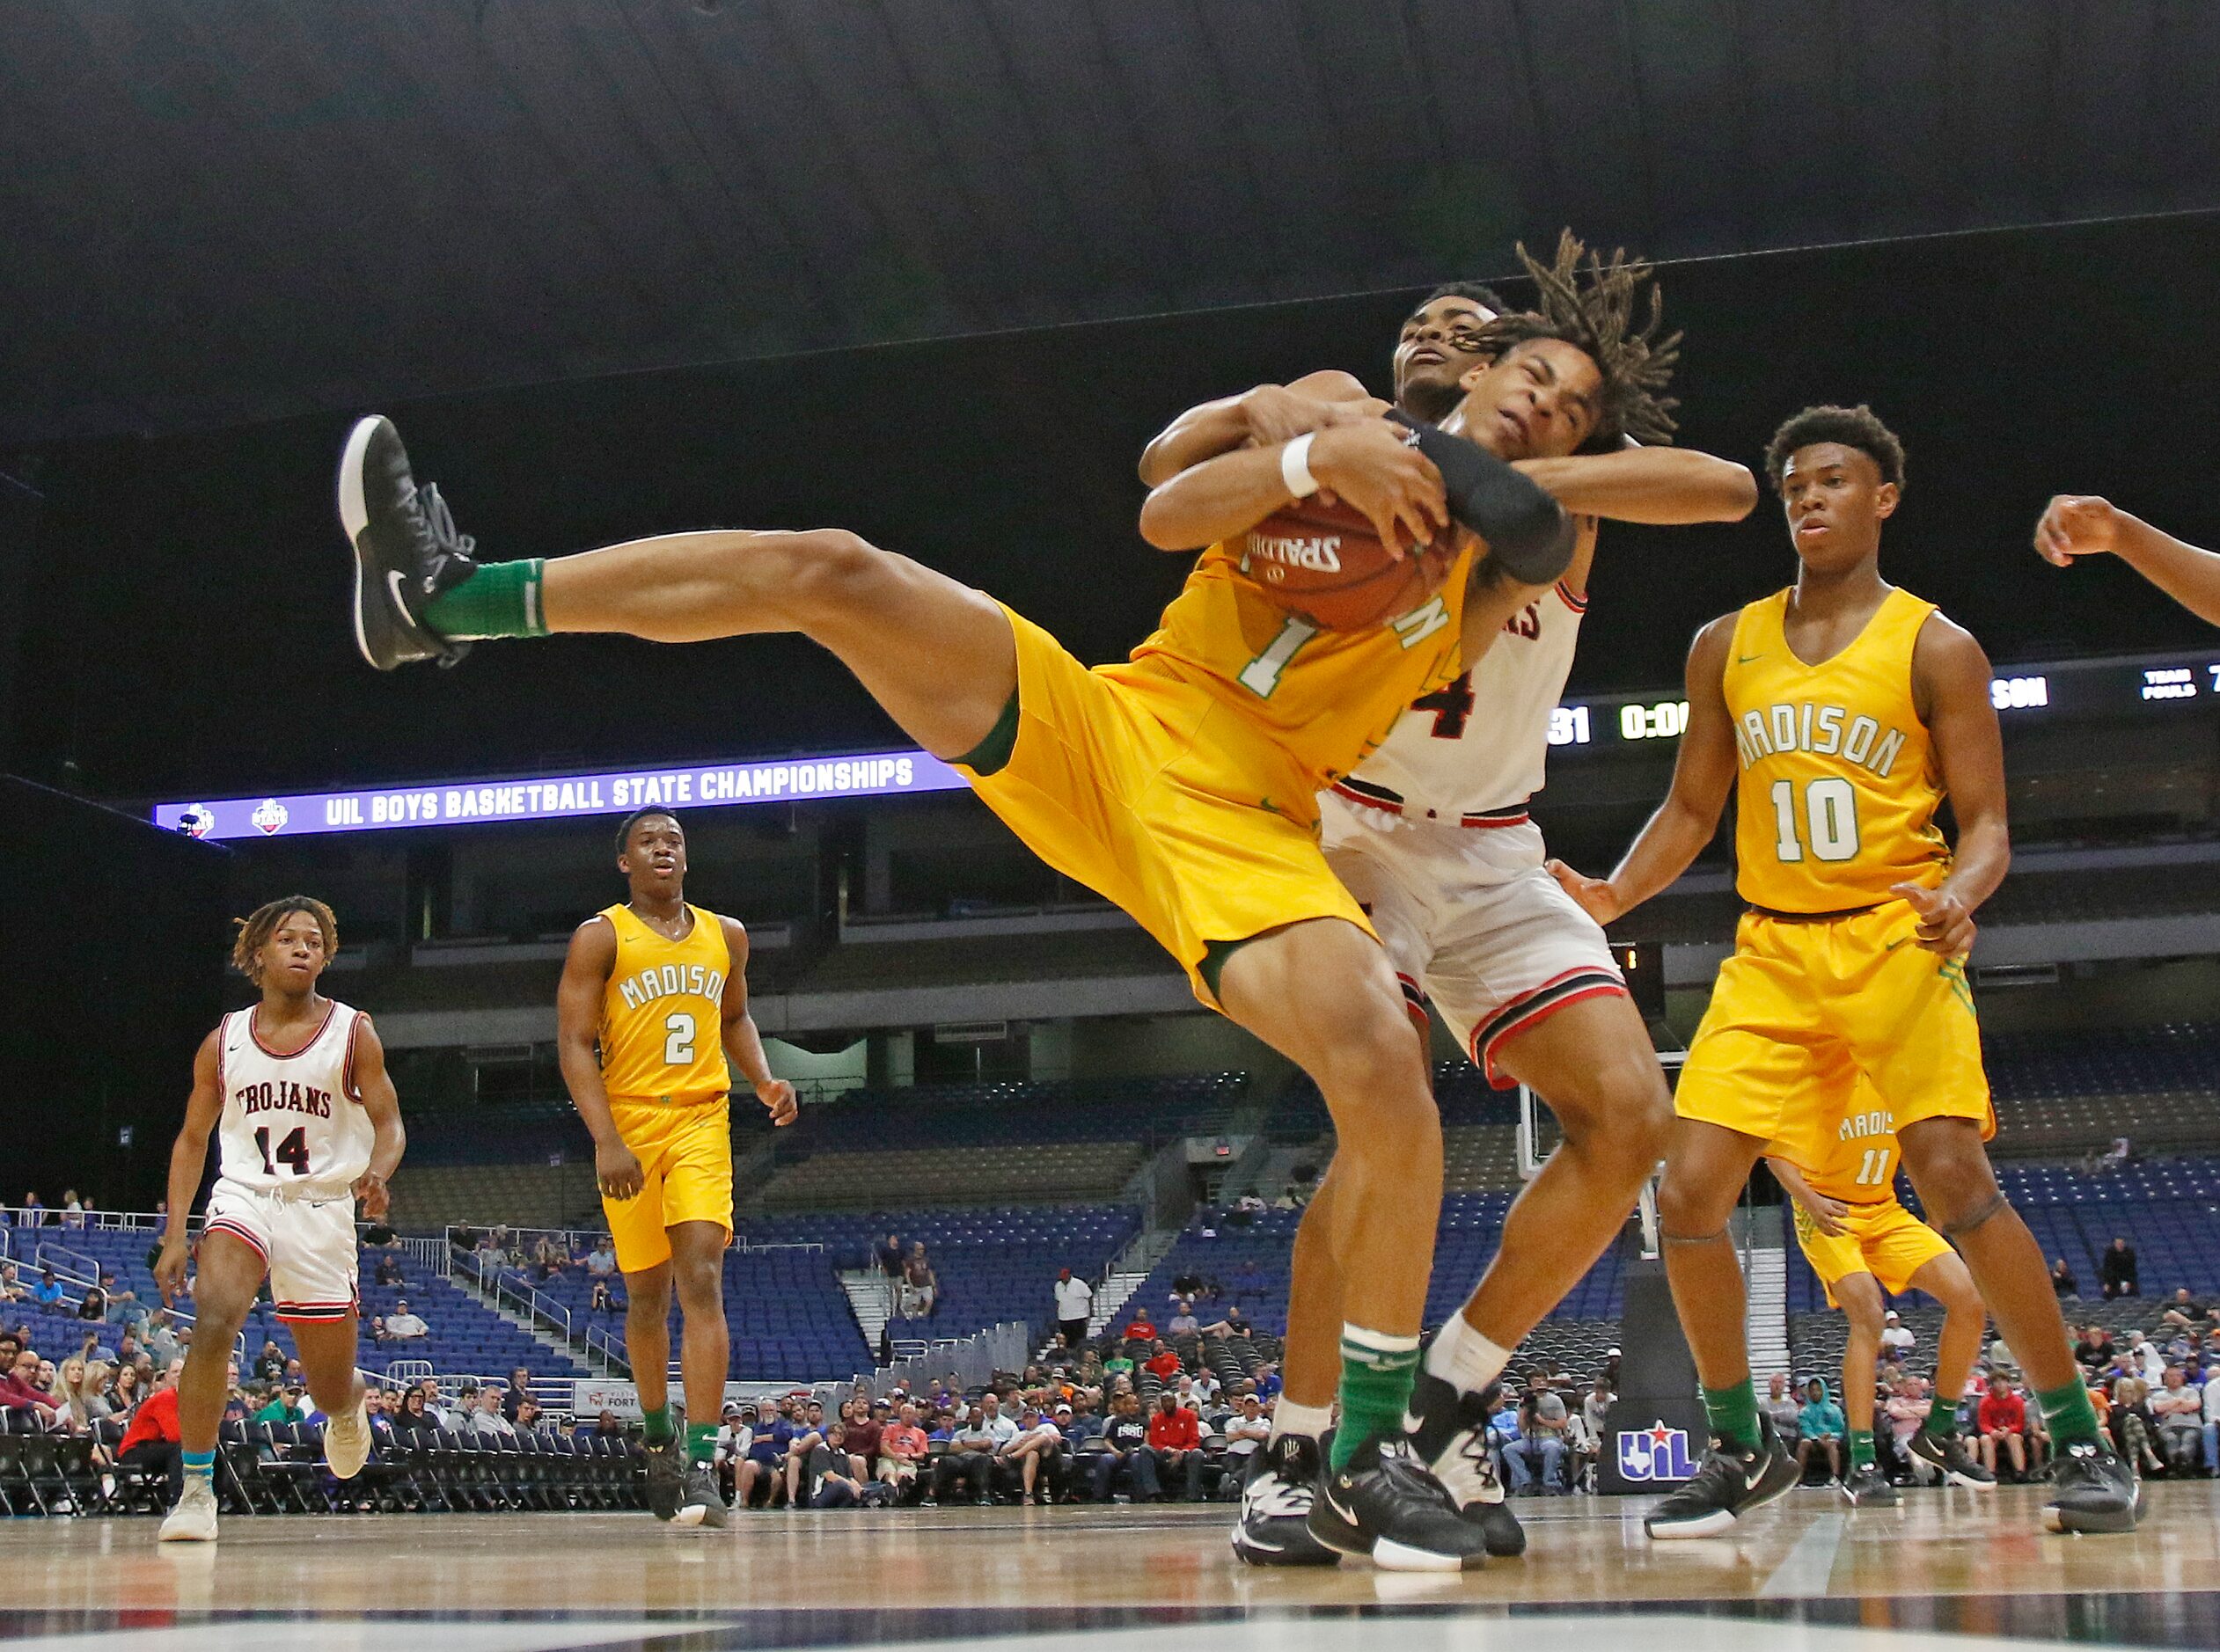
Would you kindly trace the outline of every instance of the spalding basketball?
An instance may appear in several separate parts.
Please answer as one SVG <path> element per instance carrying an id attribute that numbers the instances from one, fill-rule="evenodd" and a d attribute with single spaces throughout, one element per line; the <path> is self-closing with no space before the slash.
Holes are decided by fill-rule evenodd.
<path id="1" fill-rule="evenodd" d="M 1454 559 L 1461 530 L 1453 526 L 1437 534 L 1434 544 L 1397 558 L 1381 544 L 1369 518 L 1347 504 L 1323 502 L 1314 496 L 1291 504 L 1251 528 L 1240 545 L 1242 570 L 1280 606 L 1324 630 L 1356 631 L 1381 625 L 1421 605 L 1440 588 Z"/>

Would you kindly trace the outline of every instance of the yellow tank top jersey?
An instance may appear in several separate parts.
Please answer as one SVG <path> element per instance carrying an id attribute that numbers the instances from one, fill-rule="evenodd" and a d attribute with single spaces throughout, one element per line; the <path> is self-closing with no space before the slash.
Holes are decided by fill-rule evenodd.
<path id="1" fill-rule="evenodd" d="M 1736 838 L 1739 894 L 1752 905 L 1799 914 L 1865 908 L 1889 900 L 1896 882 L 1938 883 L 1948 870 L 1949 850 L 1933 819 L 1943 793 L 1928 735 L 1913 702 L 1911 661 L 1917 632 L 1936 605 L 1893 589 L 1855 641 L 1823 664 L 1807 667 L 1790 651 L 1783 627 L 1789 591 L 1747 605 L 1739 615 L 1723 679 L 1725 703 L 1734 727 L 1740 767 Z"/>
<path id="2" fill-rule="evenodd" d="M 1900 1151 L 1893 1113 L 1881 1106 L 1870 1088 L 1861 1085 L 1851 1110 L 1841 1120 L 1831 1140 L 1822 1142 L 1811 1155 L 1820 1162 L 1805 1166 L 1800 1154 L 1791 1156 L 1816 1193 L 1856 1205 L 1893 1202 Z"/>
<path id="3" fill-rule="evenodd" d="M 1169 677 L 1200 687 L 1252 727 L 1258 726 L 1313 777 L 1314 793 L 1352 770 L 1381 743 L 1409 702 L 1447 684 L 1460 673 L 1463 596 L 1476 552 L 1470 544 L 1458 555 L 1439 593 L 1404 614 L 1364 632 L 1322 631 L 1280 609 L 1242 572 L 1239 545 L 1218 544 L 1203 552 L 1154 632 L 1134 649 L 1129 664 L 1103 668 L 1104 676 L 1139 684 L 1150 676 Z"/>
<path id="4" fill-rule="evenodd" d="M 709 1101 L 728 1093 L 730 1080 L 722 1042 L 722 1001 L 731 959 L 717 916 L 692 906 L 692 925 L 683 939 L 671 940 L 650 928 L 625 904 L 603 910 L 617 933 L 617 957 L 604 991 L 598 1035 L 604 1085 L 612 1099 L 687 1103 Z"/>

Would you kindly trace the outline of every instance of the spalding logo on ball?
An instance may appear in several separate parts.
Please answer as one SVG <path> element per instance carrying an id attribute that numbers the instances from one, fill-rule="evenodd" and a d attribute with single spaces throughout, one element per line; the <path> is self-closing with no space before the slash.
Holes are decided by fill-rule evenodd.
<path id="1" fill-rule="evenodd" d="M 1433 544 L 1397 557 L 1381 543 L 1369 519 L 1352 507 L 1313 496 L 1288 505 L 1250 529 L 1242 545 L 1239 568 L 1279 606 L 1324 630 L 1352 631 L 1369 629 L 1400 617 L 1424 603 L 1441 588 L 1468 535 L 1454 526 Z"/>

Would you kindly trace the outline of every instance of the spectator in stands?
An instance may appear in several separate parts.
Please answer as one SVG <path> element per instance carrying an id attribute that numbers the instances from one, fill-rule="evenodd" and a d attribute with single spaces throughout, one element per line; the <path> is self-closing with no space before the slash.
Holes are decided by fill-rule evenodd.
<path id="1" fill-rule="evenodd" d="M 257 1356 L 253 1367 L 253 1374 L 259 1379 L 265 1382 L 281 1381 L 284 1375 L 286 1357 L 275 1340 L 266 1340 L 264 1348 Z"/>
<path id="2" fill-rule="evenodd" d="M 2003 1371 L 1994 1371 L 1989 1378 L 1987 1391 L 1976 1411 L 1980 1455 L 1984 1467 L 2002 1478 L 2003 1459 L 2008 1460 L 2015 1478 L 2024 1478 L 2028 1466 L 2026 1442 L 2026 1413 L 2024 1400 Z"/>
<path id="3" fill-rule="evenodd" d="M 63 1213 L 62 1226 L 81 1229 L 84 1224 L 84 1206 L 76 1189 L 70 1188 L 64 1191 L 62 1210 Z"/>
<path id="4" fill-rule="evenodd" d="M 411 1386 L 402 1394 L 399 1405 L 392 1418 L 394 1436 L 404 1443 L 427 1443 L 438 1430 L 437 1418 L 427 1411 L 424 1393 L 421 1387 Z"/>
<path id="5" fill-rule="evenodd" d="M 541 1410 L 537 1401 L 527 1396 L 519 1403 L 517 1414 L 513 1421 L 516 1431 L 520 1434 L 534 1434 L 540 1429 L 542 1418 Z"/>
<path id="6" fill-rule="evenodd" d="M 1165 1327 L 1170 1335 L 1175 1337 L 1198 1334 L 1200 1327 L 1193 1311 L 1191 1301 L 1176 1297 L 1171 1299 L 1172 1312 Z"/>
<path id="7" fill-rule="evenodd" d="M 385 1333 L 387 1341 L 419 1341 L 428 1339 L 429 1333 L 429 1324 L 412 1311 L 407 1298 L 396 1298 L 395 1312 L 385 1318 Z"/>
<path id="8" fill-rule="evenodd" d="M 1251 1393 L 1241 1398 L 1236 1412 L 1225 1425 L 1225 1455 L 1228 1474 L 1237 1483 L 1245 1480 L 1253 1457 L 1261 1447 L 1269 1442 L 1271 1422 L 1257 1396 Z"/>
<path id="9" fill-rule="evenodd" d="M 158 1308 L 144 1320 L 144 1329 L 139 1338 L 148 1354 L 159 1364 L 165 1365 L 179 1356 L 189 1342 L 189 1327 L 182 1334 L 167 1308 Z"/>
<path id="10" fill-rule="evenodd" d="M 18 1225 L 36 1227 L 40 1224 L 47 1214 L 36 1190 L 26 1191 L 18 1218 Z"/>
<path id="11" fill-rule="evenodd" d="M 899 1235 L 890 1232 L 884 1243 L 876 1249 L 876 1257 L 880 1271 L 890 1279 L 901 1279 L 905 1270 L 905 1254 Z"/>
<path id="12" fill-rule="evenodd" d="M 713 1445 L 711 1466 L 722 1496 L 729 1502 L 735 1499 L 739 1465 L 747 1457 L 752 1443 L 756 1414 L 754 1409 L 728 1400 L 722 1408 L 721 1423 Z"/>
<path id="13" fill-rule="evenodd" d="M 2123 1376 L 2114 1382 L 2110 1422 L 2115 1444 L 2128 1461 L 2142 1473 L 2160 1473 L 2165 1466 L 2156 1449 L 2157 1423 L 2148 1402 L 2150 1385 L 2139 1377 Z"/>
<path id="14" fill-rule="evenodd" d="M 1127 1343 L 1139 1342 L 1145 1345 L 1154 1345 L 1157 1341 L 1159 1333 L 1147 1309 L 1137 1306 L 1132 1319 L 1125 1327 L 1122 1340 Z"/>
<path id="15" fill-rule="evenodd" d="M 536 1280 L 542 1283 L 559 1277 L 568 1265 L 570 1260 L 565 1248 L 557 1243 L 551 1235 L 543 1234 L 538 1241 L 533 1253 L 532 1271 Z"/>
<path id="16" fill-rule="evenodd" d="M 999 1401 L 991 1392 L 982 1397 L 978 1407 L 950 1430 L 947 1450 L 936 1469 L 934 1489 L 935 1501 L 947 1505 L 959 1482 L 967 1486 L 972 1502 L 982 1504 L 991 1501 L 992 1473 L 997 1451 L 1015 1432 L 1015 1423 L 1000 1414 Z"/>
<path id="17" fill-rule="evenodd" d="M 1899 1312 L 1894 1309 L 1885 1312 L 1884 1327 L 1879 1338 L 1884 1357 L 1893 1357 L 1900 1360 L 1914 1348 L 1916 1341 L 1915 1334 L 1902 1324 Z"/>
<path id="18" fill-rule="evenodd" d="M 1020 1502 L 1026 1505 L 1054 1503 L 1064 1496 L 1067 1481 L 1065 1436 L 1051 1417 L 1044 1416 L 1037 1406 L 1029 1403 L 1022 1407 L 1014 1435 L 996 1452 L 1005 1473 L 1016 1474 Z"/>
<path id="19" fill-rule="evenodd" d="M 51 1266 L 42 1268 L 39 1282 L 30 1289 L 30 1299 L 35 1305 L 44 1308 L 56 1307 L 62 1304 L 62 1288 Z"/>
<path id="20" fill-rule="evenodd" d="M 2064 1257 L 2061 1255 L 2054 1258 L 2050 1276 L 2055 1295 L 2061 1300 L 2077 1297 L 2078 1292 L 2077 1280 Z"/>
<path id="21" fill-rule="evenodd" d="M 1183 1495 L 1188 1502 L 1200 1499 L 1203 1463 L 1199 1420 L 1195 1413 L 1179 1405 L 1176 1393 L 1168 1391 L 1159 1395 L 1157 1407 L 1148 1421 L 1147 1444 L 1155 1460 L 1156 1476 L 1160 1486 L 1169 1486 L 1175 1475 L 1183 1478 Z"/>
<path id="22" fill-rule="evenodd" d="M 621 1310 L 622 1305 L 613 1294 L 608 1283 L 597 1279 L 592 1284 L 588 1305 L 590 1312 L 611 1317 Z"/>
<path id="23" fill-rule="evenodd" d="M 2100 1325 L 2092 1324 L 2084 1327 L 2075 1346 L 2076 1360 L 2092 1377 L 2108 1367 L 2115 1356 L 2108 1331 Z"/>
<path id="24" fill-rule="evenodd" d="M 13 1261 L 0 1262 L 0 1304 L 19 1302 L 27 1297 L 27 1289 L 20 1283 L 17 1266 Z"/>
<path id="25" fill-rule="evenodd" d="M 1564 1495 L 1567 1488 L 1566 1472 L 1568 1412 L 1563 1400 L 1541 1372 L 1529 1373 L 1527 1392 L 1520 1403 L 1518 1419 L 1519 1438 L 1505 1448 L 1504 1458 L 1513 1493 L 1524 1494 L 1532 1488 L 1538 1479 L 1546 1495 Z"/>
<path id="26" fill-rule="evenodd" d="M 178 1416 L 177 1378 L 183 1366 L 180 1361 L 165 1368 L 153 1393 L 136 1407 L 118 1446 L 117 1463 L 151 1476 L 158 1474 L 167 1482 L 167 1505 L 175 1503 L 183 1488 L 184 1473 Z"/>
<path id="27" fill-rule="evenodd" d="M 290 1424 L 306 1421 L 306 1411 L 303 1402 L 304 1389 L 297 1385 L 285 1385 L 275 1389 L 267 1403 L 254 1414 L 253 1420 L 259 1423 Z"/>
<path id="28" fill-rule="evenodd" d="M 1200 1327 L 1203 1334 L 1219 1337 L 1246 1337 L 1251 1335 L 1251 1324 L 1237 1302 L 1229 1305 L 1225 1314 L 1218 1320 Z"/>
<path id="29" fill-rule="evenodd" d="M 753 1505 L 756 1487 L 762 1486 L 764 1507 L 773 1506 L 785 1494 L 784 1466 L 795 1432 L 790 1400 L 782 1400 L 768 1409 L 759 1408 L 757 1425 L 746 1455 L 739 1464 L 736 1484 L 736 1505 L 744 1509 Z"/>
<path id="30" fill-rule="evenodd" d="M 1216 1375 L 1205 1365 L 1192 1378 L 1196 1408 L 1204 1413 L 1220 1400 L 1222 1385 Z"/>
<path id="31" fill-rule="evenodd" d="M 832 1422 L 819 1443 L 812 1448 L 803 1470 L 807 1480 L 802 1501 L 810 1509 L 854 1507 L 862 1502 L 866 1482 L 857 1475 L 847 1448 L 846 1424 L 837 1419 Z"/>
<path id="32" fill-rule="evenodd" d="M 1830 1479 L 1840 1479 L 1846 1424 L 1842 1408 L 1833 1401 L 1824 1379 L 1813 1376 L 1806 1385 L 1806 1403 L 1799 1413 L 1799 1437 L 1797 1452 L 1799 1471 L 1807 1472 L 1813 1458 L 1823 1458 Z"/>
<path id="33" fill-rule="evenodd" d="M 875 1476 L 899 1496 L 918 1486 L 918 1474 L 927 1458 L 929 1445 L 927 1436 L 920 1424 L 920 1411 L 915 1404 L 905 1399 L 895 1414 L 895 1420 L 882 1429 Z"/>
<path id="34" fill-rule="evenodd" d="M 2123 1136 L 2114 1138 L 2109 1148 L 2094 1160 L 2092 1169 L 2096 1174 L 2117 1171 L 2128 1163 L 2133 1156 L 2131 1144 L 2128 1137 Z"/>
<path id="35" fill-rule="evenodd" d="M 1168 1382 L 1181 1371 L 1181 1363 L 1178 1356 L 1164 1340 L 1154 1341 L 1153 1356 L 1143 1363 L 1143 1369 Z"/>
<path id="36" fill-rule="evenodd" d="M 1599 1443 L 1608 1436 L 1606 1425 L 1609 1406 L 1616 1403 L 1616 1396 L 1603 1376 L 1599 1374 L 1582 1400 L 1581 1410 L 1582 1420 L 1588 1433 Z"/>
<path id="37" fill-rule="evenodd" d="M 1110 1357 L 1102 1362 L 1102 1371 L 1106 1378 L 1114 1381 L 1120 1379 L 1130 1380 L 1137 1368 L 1135 1363 L 1125 1350 L 1125 1345 L 1122 1343 Z"/>
<path id="38" fill-rule="evenodd" d="M 2196 1298 L 2186 1284 L 2178 1288 L 2167 1303 L 2161 1317 L 2161 1323 L 2202 1331 L 2214 1315 L 2214 1311 Z"/>
<path id="39" fill-rule="evenodd" d="M 525 1366 L 513 1367 L 506 1391 L 502 1393 L 499 1403 L 502 1414 L 513 1423 L 517 1421 L 518 1409 L 530 1397 L 530 1371 Z"/>
<path id="40" fill-rule="evenodd" d="M 1077 1350 L 1087 1340 L 1094 1306 L 1094 1289 L 1086 1280 L 1067 1267 L 1060 1268 L 1053 1291 L 1059 1330 L 1068 1349 Z"/>
<path id="41" fill-rule="evenodd" d="M 585 1259 L 584 1266 L 590 1278 L 605 1282 L 612 1279 L 618 1271 L 612 1240 L 608 1234 L 600 1235 Z"/>
<path id="42" fill-rule="evenodd" d="M 2130 1331 L 2126 1356 L 2130 1371 L 2149 1387 L 2163 1380 L 2164 1362 L 2158 1349 L 2141 1331 Z"/>
<path id="43" fill-rule="evenodd" d="M 938 1301 L 938 1279 L 927 1259 L 924 1241 L 919 1240 L 912 1243 L 904 1264 L 902 1281 L 903 1312 L 907 1317 L 929 1317 L 934 1312 Z"/>
<path id="44" fill-rule="evenodd" d="M 80 1355 L 63 1361 L 58 1373 L 55 1394 L 58 1405 L 58 1421 L 75 1433 L 85 1432 L 92 1422 L 108 1418 L 114 1414 L 106 1394 L 110 1368 L 104 1363 Z"/>
<path id="45" fill-rule="evenodd" d="M 517 1429 L 503 1410 L 502 1390 L 487 1383 L 477 1391 L 474 1407 L 470 1412 L 468 1421 L 471 1430 L 479 1435 L 496 1438 L 513 1437 Z"/>
<path id="46" fill-rule="evenodd" d="M 127 1416 L 143 1400 L 150 1385 L 142 1376 L 137 1363 L 128 1364 L 118 1363 L 109 1398 L 114 1415 Z"/>
<path id="47" fill-rule="evenodd" d="M 1901 1479 L 1924 1480 L 1931 1473 L 1939 1479 L 1940 1472 L 1911 1453 L 1910 1439 L 1923 1425 L 1935 1402 L 1928 1397 L 1926 1383 L 1916 1375 L 1906 1374 L 1894 1382 L 1879 1411 L 1881 1421 L 1876 1430 L 1877 1461 L 1882 1457 L 1882 1445 L 1887 1446 L 1887 1460 L 1879 1464 L 1892 1480 Z"/>
<path id="48" fill-rule="evenodd" d="M 406 1283 L 399 1258 L 391 1254 L 382 1254 L 377 1258 L 375 1269 L 376 1283 L 381 1287 L 397 1287 Z"/>
<path id="49" fill-rule="evenodd" d="M 1105 1449 L 1094 1460 L 1094 1496 L 1098 1502 L 1110 1502 L 1119 1475 L 1123 1473 L 1133 1502 L 1157 1502 L 1161 1496 L 1154 1457 L 1148 1445 L 1149 1423 L 1141 1417 L 1137 1397 L 1128 1389 L 1114 1395 L 1102 1436 Z"/>
<path id="50" fill-rule="evenodd" d="M 802 1482 L 812 1452 L 826 1442 L 827 1424 L 823 1402 L 811 1399 L 806 1404 L 788 1443 L 785 1468 L 787 1500 L 790 1507 L 802 1507 L 808 1495 Z"/>
<path id="51" fill-rule="evenodd" d="M 2177 1364 L 2165 1370 L 2162 1387 L 2150 1397 L 2150 1407 L 2170 1476 L 2187 1477 L 2202 1466 L 2203 1435 L 2203 1396 L 2202 1391 L 2188 1385 L 2187 1372 Z"/>
<path id="52" fill-rule="evenodd" d="M 846 1449 L 853 1460 L 855 1478 L 867 1484 L 876 1481 L 876 1463 L 881 1452 L 885 1425 L 870 1402 L 861 1398 L 851 1400 L 842 1412 L 846 1424 Z M 881 1416 L 885 1408 L 883 1405 L 876 1408 Z"/>
<path id="53" fill-rule="evenodd" d="M 2102 1294 L 2106 1299 L 2139 1295 L 2137 1256 L 2134 1248 L 2124 1236 L 2118 1236 L 2104 1253 L 2099 1268 Z"/>
<path id="54" fill-rule="evenodd" d="M 58 1408 L 39 1381 L 40 1357 L 33 1349 L 21 1349 L 5 1375 L 0 1375 L 0 1409 L 27 1414 L 36 1418 L 42 1425 L 51 1426 Z"/>

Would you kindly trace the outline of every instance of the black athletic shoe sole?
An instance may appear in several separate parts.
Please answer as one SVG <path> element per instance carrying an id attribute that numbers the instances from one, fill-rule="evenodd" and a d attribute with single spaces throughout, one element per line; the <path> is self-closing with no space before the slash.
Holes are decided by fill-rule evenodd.
<path id="1" fill-rule="evenodd" d="M 663 1446 L 646 1448 L 646 1498 L 648 1509 L 659 1520 L 669 1522 L 677 1517 L 684 1499 L 684 1476 L 676 1443 Z"/>
<path id="2" fill-rule="evenodd" d="M 392 521 L 389 498 L 396 477 L 407 481 L 409 464 L 396 428 L 384 416 L 371 415 L 356 421 L 343 449 L 337 477 L 338 512 L 355 557 L 352 620 L 359 653 L 375 669 L 390 671 L 403 665 L 441 657 L 442 646 L 458 659 L 467 645 L 442 645 L 427 636 L 411 615 L 399 589 L 411 573 L 413 551 L 407 524 Z"/>
<path id="3" fill-rule="evenodd" d="M 1338 1553 L 1366 1557 L 1383 1570 L 1417 1572 L 1452 1572 L 1484 1567 L 1487 1554 L 1476 1531 L 1445 1503 L 1441 1512 L 1448 1530 L 1438 1545 L 1420 1545 L 1368 1531 L 1352 1512 L 1336 1505 L 1328 1484 L 1321 1487 L 1308 1522 L 1308 1531 L 1322 1546 Z"/>
<path id="4" fill-rule="evenodd" d="M 1469 1504 L 1461 1510 L 1461 1517 L 1481 1531 L 1488 1555 L 1492 1558 L 1513 1559 L 1524 1554 L 1528 1541 L 1526 1530 L 1513 1512 L 1503 1503 Z"/>
<path id="5" fill-rule="evenodd" d="M 1916 1458 L 1937 1469 L 1942 1475 L 1945 1483 L 1976 1491 L 1994 1491 L 1997 1483 L 1996 1478 L 1982 1472 L 1969 1472 L 1963 1463 L 1954 1461 L 1949 1454 L 1941 1451 L 1924 1432 L 1921 1431 L 1912 1436 L 1907 1448 Z"/>

